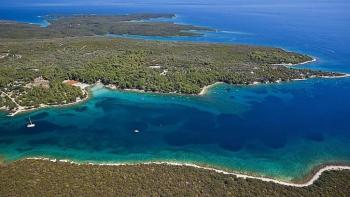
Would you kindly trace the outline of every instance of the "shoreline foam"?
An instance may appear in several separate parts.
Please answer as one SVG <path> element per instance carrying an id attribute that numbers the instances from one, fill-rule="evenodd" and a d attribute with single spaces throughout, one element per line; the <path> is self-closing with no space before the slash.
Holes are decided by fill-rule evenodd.
<path id="1" fill-rule="evenodd" d="M 332 79 L 341 78 L 345 78 L 350 77 L 350 74 L 346 73 L 339 73 L 344 75 L 336 76 L 323 76 L 320 78 Z"/>
<path id="2" fill-rule="evenodd" d="M 237 172 L 231 172 L 219 169 L 212 167 L 206 167 L 195 164 L 187 163 L 173 162 L 157 161 L 151 162 L 129 163 L 96 163 L 88 162 L 90 163 L 78 162 L 66 159 L 53 159 L 45 157 L 28 157 L 21 160 L 40 160 L 53 162 L 57 162 L 68 163 L 74 165 L 84 165 L 89 166 L 87 165 L 98 166 L 125 166 L 130 165 L 128 166 L 147 165 L 161 165 L 178 166 L 191 167 L 215 172 L 223 174 L 236 176 L 237 178 L 250 179 L 254 179 L 266 182 L 271 182 L 282 185 L 286 186 L 295 187 L 306 187 L 312 185 L 315 181 L 319 179 L 323 172 L 337 170 L 350 170 L 350 165 L 334 165 L 330 164 L 324 165 L 320 165 L 310 172 L 311 176 L 306 176 L 302 181 L 294 182 L 289 182 L 267 177 L 250 175 Z"/>

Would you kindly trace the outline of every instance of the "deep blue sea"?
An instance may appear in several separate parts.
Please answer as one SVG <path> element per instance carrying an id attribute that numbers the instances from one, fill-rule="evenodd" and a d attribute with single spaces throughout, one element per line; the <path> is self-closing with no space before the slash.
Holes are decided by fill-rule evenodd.
<path id="1" fill-rule="evenodd" d="M 175 161 L 192 163 L 290 180 L 303 177 L 314 167 L 326 162 L 350 162 L 350 78 L 341 79 L 316 79 L 268 85 L 242 86 L 218 85 L 209 90 L 208 95 L 200 96 L 166 95 L 108 90 L 98 86 L 92 89 L 93 98 L 85 103 L 73 107 L 45 109 L 8 118 L 5 113 L 0 114 L 0 154 L 10 161 L 31 156 L 43 156 L 82 161 L 107 162 Z M 306 2 L 300 1 L 263 1 L 252 0 L 247 3 L 241 1 L 217 3 L 165 4 L 123 4 L 111 6 L 94 6 L 90 7 L 74 6 L 0 7 L 0 19 L 14 20 L 37 24 L 44 26 L 48 24 L 41 17 L 47 14 L 119 14 L 147 12 L 165 12 L 176 13 L 177 17 L 171 20 L 177 23 L 193 24 L 214 28 L 217 32 L 204 32 L 204 36 L 192 38 L 166 38 L 131 36 L 123 36 L 141 39 L 152 39 L 180 41 L 233 43 L 273 46 L 308 54 L 316 58 L 317 62 L 302 67 L 350 73 L 350 3 L 341 0 L 329 1 L 311 0 Z M 31 129 L 25 128 L 29 115 L 38 127 Z M 135 133 L 135 128 L 141 132 Z"/>

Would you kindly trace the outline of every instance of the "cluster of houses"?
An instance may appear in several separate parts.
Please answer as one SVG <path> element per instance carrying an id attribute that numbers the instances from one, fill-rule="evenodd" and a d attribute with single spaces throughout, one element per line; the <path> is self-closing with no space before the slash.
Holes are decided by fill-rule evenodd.
<path id="1" fill-rule="evenodd" d="M 41 76 L 36 78 L 33 81 L 33 82 L 26 84 L 25 87 L 29 88 L 36 87 L 48 88 L 47 89 L 50 87 L 50 81 L 45 79 Z"/>

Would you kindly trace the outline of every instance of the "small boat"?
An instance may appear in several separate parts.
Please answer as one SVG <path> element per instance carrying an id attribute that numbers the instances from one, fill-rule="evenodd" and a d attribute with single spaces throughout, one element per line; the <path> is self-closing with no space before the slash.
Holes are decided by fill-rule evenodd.
<path id="1" fill-rule="evenodd" d="M 35 124 L 33 124 L 29 116 L 29 123 L 27 124 L 27 128 L 31 128 L 35 127 Z"/>
<path id="2" fill-rule="evenodd" d="M 135 133 L 139 133 L 140 131 L 137 129 L 134 130 Z"/>

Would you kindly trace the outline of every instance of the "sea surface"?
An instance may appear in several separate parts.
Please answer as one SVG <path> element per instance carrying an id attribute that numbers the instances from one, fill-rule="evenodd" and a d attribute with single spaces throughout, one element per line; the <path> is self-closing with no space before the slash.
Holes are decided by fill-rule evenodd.
<path id="1" fill-rule="evenodd" d="M 97 85 L 91 89 L 92 98 L 86 102 L 72 107 L 42 109 L 13 117 L 7 117 L 5 113 L 0 113 L 0 155 L 10 161 L 26 157 L 41 156 L 87 162 L 108 162 L 135 163 L 153 161 L 173 161 L 191 163 L 247 173 L 273 177 L 288 181 L 306 176 L 314 167 L 324 163 L 333 162 L 350 163 L 350 78 L 340 79 L 317 79 L 250 86 L 217 85 L 209 90 L 207 95 L 199 96 L 143 93 L 109 90 Z M 350 73 L 350 2 L 340 0 L 330 1 L 313 0 L 309 1 L 252 1 L 214 2 L 183 4 L 162 3 L 152 4 L 124 4 L 86 7 L 78 6 L 51 5 L 31 7 L 0 7 L 0 19 L 14 20 L 48 26 L 42 17 L 48 14 L 119 14 L 147 12 L 165 12 L 176 13 L 176 18 L 169 20 L 178 23 L 199 25 L 214 28 L 215 32 L 204 32 L 203 37 L 173 37 L 167 38 L 121 35 L 137 39 L 205 42 L 234 43 L 273 46 L 308 54 L 316 58 L 317 62 L 301 66 L 309 68 Z M 25 128 L 29 115 L 37 126 L 32 129 Z"/>

